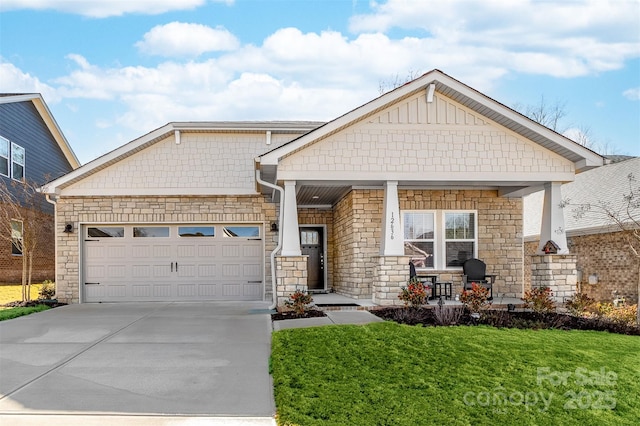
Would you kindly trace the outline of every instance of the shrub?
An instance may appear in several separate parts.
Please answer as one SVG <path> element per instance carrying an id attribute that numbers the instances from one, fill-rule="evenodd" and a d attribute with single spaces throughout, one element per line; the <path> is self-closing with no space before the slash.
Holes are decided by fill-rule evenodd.
<path id="1" fill-rule="evenodd" d="M 43 283 L 38 295 L 38 299 L 53 299 L 55 295 L 55 283 L 50 280 L 45 280 Z"/>
<path id="2" fill-rule="evenodd" d="M 569 299 L 565 302 L 565 306 L 568 311 L 571 315 L 578 316 L 583 316 L 587 309 L 595 303 L 595 300 L 589 297 L 583 293 L 576 293 L 573 297 Z"/>
<path id="3" fill-rule="evenodd" d="M 555 312 L 556 309 L 555 304 L 552 298 L 553 294 L 552 290 L 548 287 L 537 287 L 527 291 L 522 299 L 525 303 L 525 307 L 533 310 L 534 312 L 542 314 Z"/>
<path id="4" fill-rule="evenodd" d="M 313 303 L 313 299 L 311 295 L 306 292 L 299 290 L 297 290 L 289 296 L 289 299 L 284 302 L 285 306 L 291 309 L 298 314 L 303 314 L 310 309 L 310 305 Z"/>
<path id="5" fill-rule="evenodd" d="M 403 301 L 405 305 L 413 308 L 417 308 L 424 304 L 427 298 L 427 292 L 430 287 L 424 284 L 415 277 L 412 277 L 408 282 L 407 287 L 402 287 L 398 298 Z"/>
<path id="6" fill-rule="evenodd" d="M 434 317 L 436 324 L 443 326 L 448 326 L 455 325 L 459 324 L 461 318 L 463 314 L 463 309 L 453 306 L 438 306 L 434 311 Z"/>
<path id="7" fill-rule="evenodd" d="M 610 303 L 597 302 L 589 308 L 593 316 L 609 321 L 620 324 L 632 325 L 636 324 L 637 318 L 637 313 L 638 305 L 623 306 L 617 307 Z"/>
<path id="8" fill-rule="evenodd" d="M 460 300 L 467 309 L 472 313 L 479 313 L 483 309 L 485 309 L 492 303 L 488 301 L 489 293 L 489 289 L 477 283 L 472 283 L 472 287 L 471 290 L 463 290 L 463 291 L 460 297 Z"/>

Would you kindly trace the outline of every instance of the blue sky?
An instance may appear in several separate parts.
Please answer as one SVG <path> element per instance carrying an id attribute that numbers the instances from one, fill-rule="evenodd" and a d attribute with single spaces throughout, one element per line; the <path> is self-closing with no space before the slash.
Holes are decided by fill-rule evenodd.
<path id="1" fill-rule="evenodd" d="M 386 1 L 332 0 L 317 1 L 201 0 L 2 0 L 0 7 L 0 92 L 41 92 L 82 164 L 171 121 L 269 120 L 330 120 L 380 95 L 380 85 L 437 68 L 507 106 L 561 103 L 567 113 L 558 129 L 571 137 L 586 131 L 597 152 L 640 155 L 640 0 L 582 0 L 560 1 L 506 0 L 390 0 Z"/>

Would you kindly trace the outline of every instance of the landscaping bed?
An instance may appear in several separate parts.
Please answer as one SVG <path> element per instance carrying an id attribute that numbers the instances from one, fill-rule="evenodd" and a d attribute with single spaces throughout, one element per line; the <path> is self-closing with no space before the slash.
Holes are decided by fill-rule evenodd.
<path id="1" fill-rule="evenodd" d="M 559 313 L 539 313 L 528 311 L 512 311 L 489 309 L 482 311 L 479 318 L 473 318 L 468 310 L 461 306 L 457 307 L 410 308 L 404 307 L 392 307 L 375 309 L 370 312 L 383 319 L 403 324 L 431 326 L 464 325 L 487 325 L 500 328 L 542 329 L 581 330 L 606 331 L 613 333 L 631 335 L 640 335 L 640 326 L 617 322 L 600 317 L 582 317 Z"/>
<path id="2" fill-rule="evenodd" d="M 311 309 L 303 312 L 304 313 L 300 313 L 293 311 L 284 311 L 271 314 L 272 321 L 286 320 L 291 319 L 311 318 L 318 317 L 324 317 L 327 315 L 323 311 Z"/>

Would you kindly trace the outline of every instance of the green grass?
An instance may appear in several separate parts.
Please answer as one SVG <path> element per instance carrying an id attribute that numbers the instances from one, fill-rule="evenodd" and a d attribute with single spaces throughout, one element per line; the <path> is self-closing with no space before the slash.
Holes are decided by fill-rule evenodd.
<path id="1" fill-rule="evenodd" d="M 33 307 L 25 307 L 9 308 L 0 310 L 0 321 L 11 319 L 30 314 L 43 311 L 51 308 L 45 305 L 38 305 Z"/>
<path id="2" fill-rule="evenodd" d="M 271 366 L 279 425 L 425 425 L 430 424 L 465 425 L 635 425 L 640 415 L 640 337 L 597 332 L 544 330 L 497 329 L 488 327 L 413 327 L 388 322 L 359 326 L 332 326 L 285 330 L 273 333 Z M 592 380 L 604 372 L 604 379 L 599 382 Z"/>

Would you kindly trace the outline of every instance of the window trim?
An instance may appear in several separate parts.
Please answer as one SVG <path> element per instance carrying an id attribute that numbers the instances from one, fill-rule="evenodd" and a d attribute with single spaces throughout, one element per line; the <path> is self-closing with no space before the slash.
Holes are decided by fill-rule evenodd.
<path id="1" fill-rule="evenodd" d="M 6 160 L 7 166 L 7 174 L 0 172 L 0 176 L 4 176 L 7 177 L 11 176 L 11 143 L 8 139 L 3 137 L 4 136 L 0 136 L 0 143 L 4 142 L 7 146 L 7 157 L 4 156 L 0 154 L 0 161 L 5 160 Z"/>
<path id="2" fill-rule="evenodd" d="M 434 210 L 420 209 L 413 210 L 409 209 L 401 210 L 401 217 L 403 233 L 403 246 L 405 241 L 417 241 L 413 239 L 404 240 L 404 229 L 405 213 L 429 213 L 434 215 L 434 236 L 433 240 L 420 240 L 423 241 L 433 241 L 434 260 L 433 267 L 421 268 L 416 268 L 421 271 L 448 270 L 458 271 L 462 269 L 462 266 L 447 266 L 446 253 L 447 243 L 452 241 L 459 242 L 473 242 L 473 249 L 472 258 L 477 258 L 479 237 L 478 234 L 478 211 L 469 209 Z M 472 213 L 474 216 L 474 239 L 446 239 L 446 215 L 451 213 Z"/>

